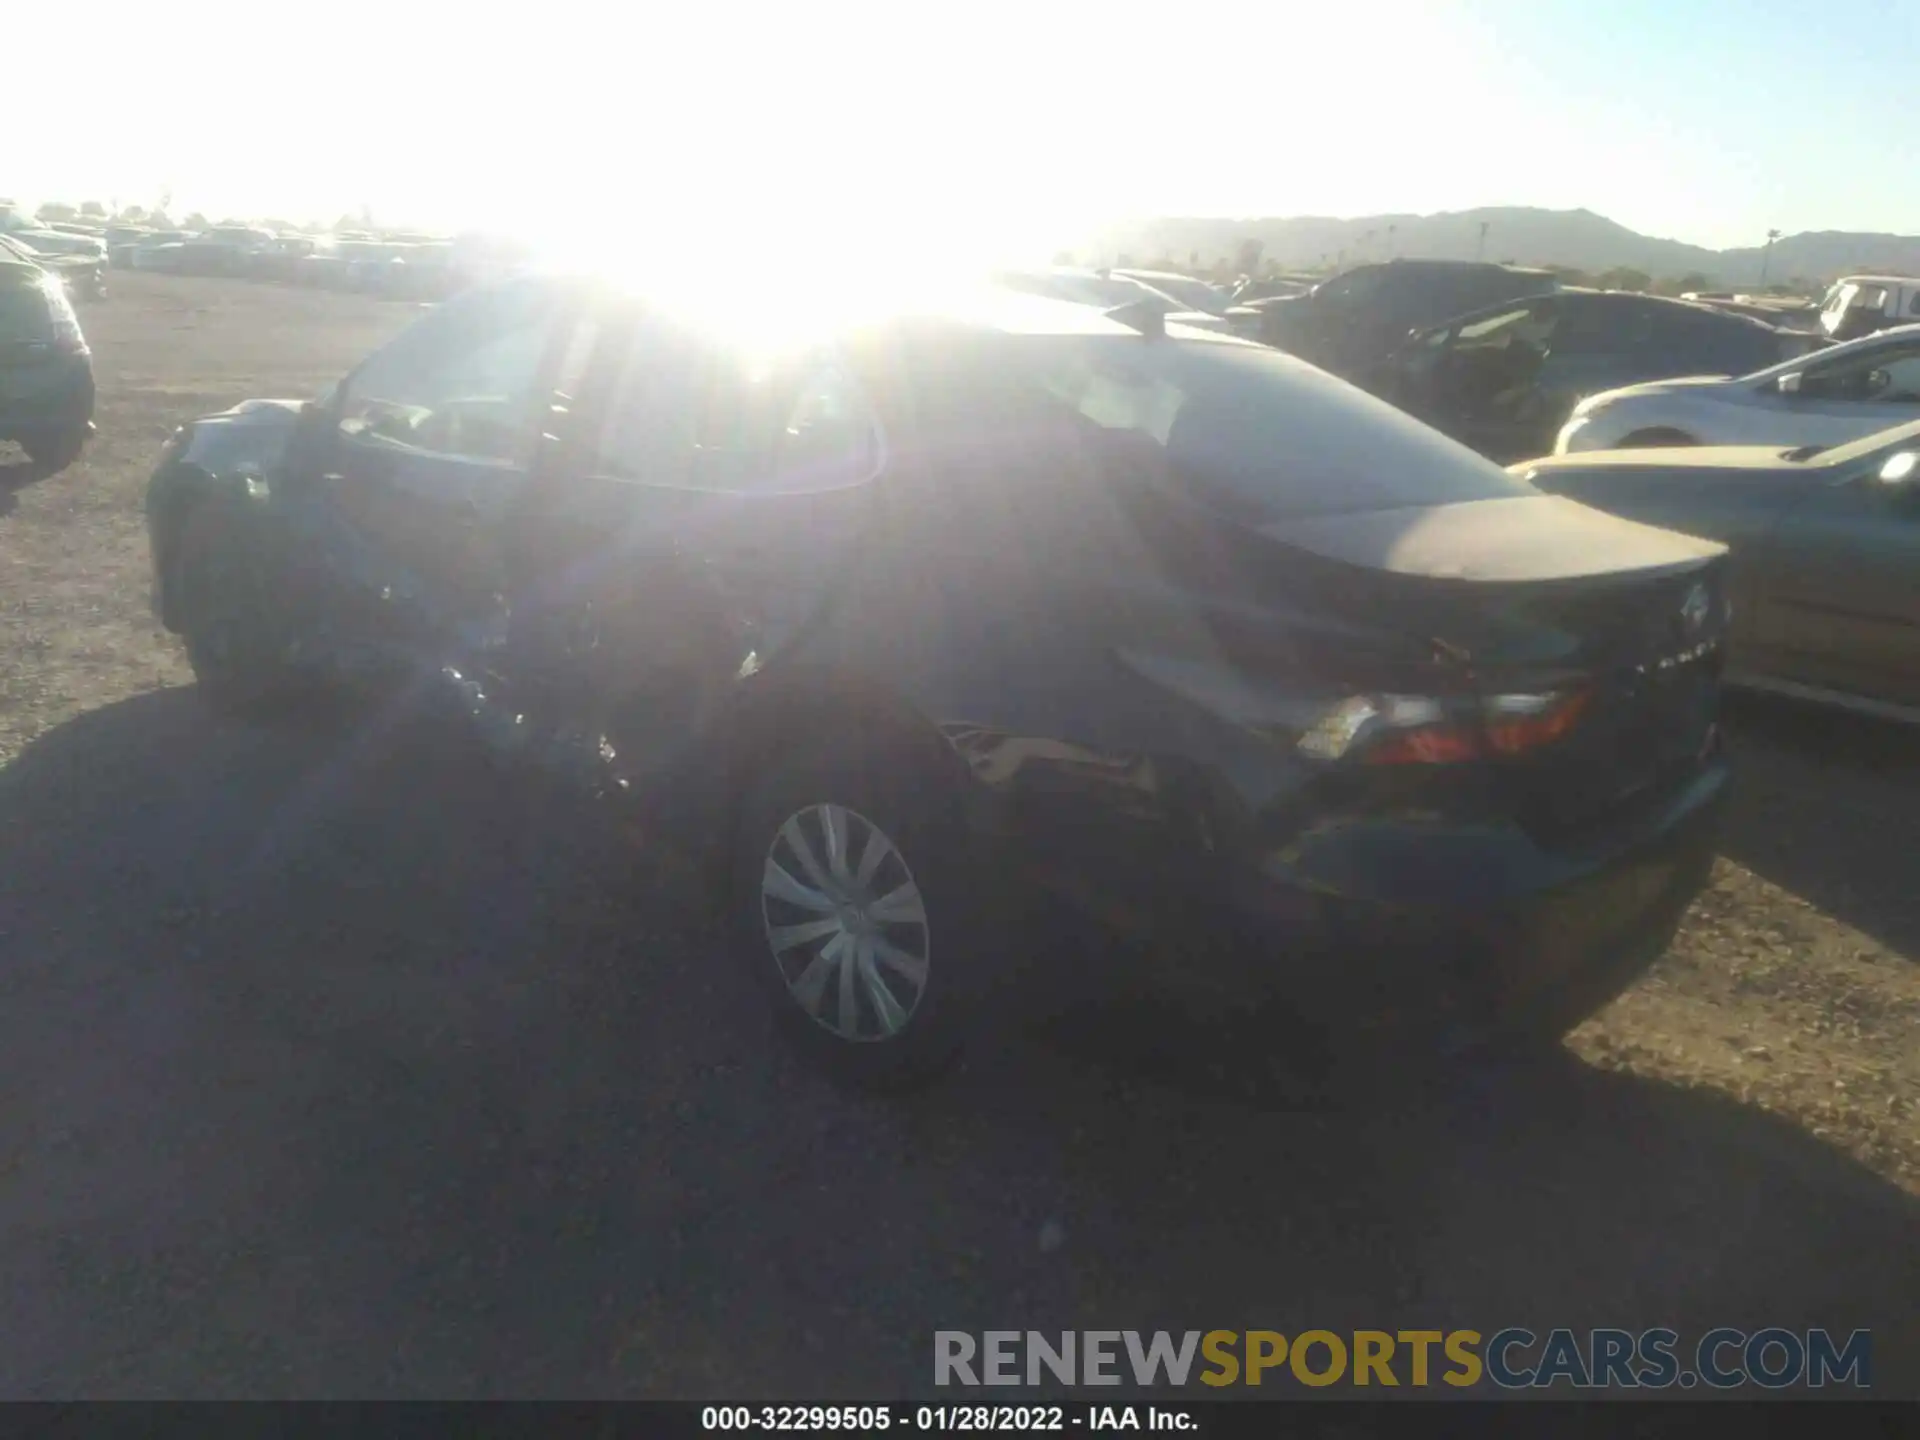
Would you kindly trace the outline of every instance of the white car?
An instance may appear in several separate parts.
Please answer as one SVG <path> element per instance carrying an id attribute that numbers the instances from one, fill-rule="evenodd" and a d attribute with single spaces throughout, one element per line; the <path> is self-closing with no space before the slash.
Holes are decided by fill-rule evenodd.
<path id="1" fill-rule="evenodd" d="M 1629 386 L 1589 396 L 1578 404 L 1557 437 L 1554 454 L 1650 446 L 1705 445 L 1830 446 L 1920 418 L 1920 325 L 1907 325 L 1822 349 L 1745 376 L 1680 378 Z"/>

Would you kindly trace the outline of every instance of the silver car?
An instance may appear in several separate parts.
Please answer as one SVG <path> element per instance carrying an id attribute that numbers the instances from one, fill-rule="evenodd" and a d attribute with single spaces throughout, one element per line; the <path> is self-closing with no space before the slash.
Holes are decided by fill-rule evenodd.
<path id="1" fill-rule="evenodd" d="M 1664 380 L 1611 390 L 1583 399 L 1557 436 L 1555 454 L 1646 446 L 1707 445 L 1837 445 L 1920 417 L 1920 325 L 1908 325 L 1823 349 L 1741 377 L 1707 376 Z"/>

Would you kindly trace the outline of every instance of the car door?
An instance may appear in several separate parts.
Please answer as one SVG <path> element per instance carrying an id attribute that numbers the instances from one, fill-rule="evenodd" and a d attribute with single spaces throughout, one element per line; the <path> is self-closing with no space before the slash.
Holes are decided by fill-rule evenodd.
<path id="1" fill-rule="evenodd" d="M 1363 330 L 1374 307 L 1385 297 L 1389 275 L 1383 266 L 1366 266 L 1333 278 L 1285 310 L 1289 330 L 1278 339 L 1281 346 L 1336 374 L 1345 374 L 1362 352 L 1365 341 Z"/>
<path id="2" fill-rule="evenodd" d="M 1408 352 L 1409 408 L 1428 423 L 1486 455 L 1511 454 L 1525 432 L 1536 383 L 1562 315 L 1562 296 L 1538 298 L 1461 320 L 1437 336 L 1416 342 Z"/>
<path id="3" fill-rule="evenodd" d="M 446 636 L 463 624 L 484 621 L 501 586 L 500 526 L 509 502 L 524 487 L 538 459 L 573 316 L 569 292 L 546 281 L 526 281 L 469 294 L 436 310 L 377 352 L 345 379 L 330 401 L 331 432 L 314 461 L 318 494 L 361 541 L 364 553 L 387 572 L 381 583 L 409 627 Z"/>
<path id="4" fill-rule="evenodd" d="M 1814 485 L 1770 536 L 1756 569 L 1758 606 L 1756 632 L 1766 651 L 1768 668 L 1782 677 L 1865 697 L 1909 705 L 1920 704 L 1920 488 L 1911 482 L 1891 486 L 1878 478 L 1888 454 L 1877 453 L 1834 482 Z"/>
<path id="5" fill-rule="evenodd" d="M 851 549 L 867 517 L 885 445 L 878 423 L 851 368 L 829 351 L 800 353 L 763 365 L 748 354 L 643 312 L 630 312 L 597 347 L 568 462 L 545 472 L 514 508 L 506 531 L 511 673 L 535 705 L 568 726 L 605 734 L 622 777 L 639 784 L 659 776 L 711 730 L 738 681 L 779 662 L 848 568 Z"/>
<path id="6" fill-rule="evenodd" d="M 1836 356 L 1814 357 L 1799 371 L 1796 389 L 1783 392 L 1776 388 L 1768 399 L 1792 417 L 1795 443 L 1832 445 L 1920 417 L 1920 334 Z"/>
<path id="7" fill-rule="evenodd" d="M 1544 351 L 1529 388 L 1513 393 L 1502 417 L 1503 427 L 1488 437 L 1486 453 L 1503 462 L 1552 453 L 1558 432 L 1580 399 L 1639 380 L 1677 372 L 1665 367 L 1680 363 L 1671 357 L 1661 362 L 1648 359 L 1651 318 L 1643 301 L 1615 295 L 1568 292 L 1534 303 L 1554 319 L 1550 328 L 1536 323 L 1535 331 L 1543 336 Z"/>

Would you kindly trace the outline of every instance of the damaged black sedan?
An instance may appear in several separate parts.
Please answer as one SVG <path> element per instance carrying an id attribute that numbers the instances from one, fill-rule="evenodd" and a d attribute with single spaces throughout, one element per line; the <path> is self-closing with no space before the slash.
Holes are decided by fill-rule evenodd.
<path id="1" fill-rule="evenodd" d="M 158 616 L 180 635 L 211 703 L 257 716 L 343 689 L 398 707 L 436 706 L 502 754 L 542 764 L 684 843 L 721 884 L 732 945 L 798 1042 L 839 1075 L 880 1084 L 933 1074 L 1027 971 L 1007 902 L 1037 886 L 1146 935 L 1233 994 L 1274 1002 L 1340 1036 L 1364 1029 L 1443 1050 L 1563 1033 L 1654 961 L 1707 872 L 1725 778 L 1716 718 L 1724 608 L 1721 547 L 1612 517 L 1537 491 L 1394 409 L 1290 357 L 1242 341 L 995 291 L 763 342 L 595 281 L 525 276 L 442 304 L 315 402 L 255 401 L 183 428 L 153 476 L 148 502 Z"/>

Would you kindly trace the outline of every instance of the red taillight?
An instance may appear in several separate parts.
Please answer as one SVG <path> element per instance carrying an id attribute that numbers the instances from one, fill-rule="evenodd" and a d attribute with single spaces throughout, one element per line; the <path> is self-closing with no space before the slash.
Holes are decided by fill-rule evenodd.
<path id="1" fill-rule="evenodd" d="M 1589 691 L 1494 695 L 1452 702 L 1401 696 L 1346 700 L 1300 739 L 1301 750 L 1320 759 L 1353 758 L 1370 765 L 1446 765 L 1490 757 L 1523 755 L 1559 741 L 1576 726 L 1590 703 Z"/>
<path id="2" fill-rule="evenodd" d="M 1364 752 L 1361 758 L 1368 764 L 1449 764 L 1474 759 L 1482 753 L 1478 738 L 1471 730 L 1452 726 L 1435 726 L 1385 738 Z"/>
<path id="3" fill-rule="evenodd" d="M 1498 717 L 1490 715 L 1485 728 L 1489 748 L 1496 753 L 1509 755 L 1527 752 L 1555 742 L 1568 733 L 1577 723 L 1589 704 L 1590 692 L 1580 691 L 1568 695 L 1552 697 L 1549 703 L 1531 713 Z"/>

